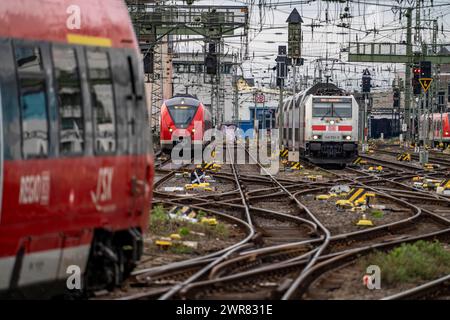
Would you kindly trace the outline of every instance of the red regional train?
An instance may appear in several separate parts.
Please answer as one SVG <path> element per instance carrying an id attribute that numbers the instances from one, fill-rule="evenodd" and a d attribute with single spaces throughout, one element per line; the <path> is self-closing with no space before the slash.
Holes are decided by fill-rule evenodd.
<path id="1" fill-rule="evenodd" d="M 442 142 L 446 148 L 450 143 L 450 113 L 442 113 L 442 118 L 440 113 L 429 114 L 428 123 L 426 129 L 428 129 L 428 141 L 435 141 L 435 144 L 439 144 L 442 137 Z M 421 141 L 423 140 L 423 130 L 424 120 L 423 122 L 424 117 L 421 117 L 421 120 L 419 133 Z"/>
<path id="2" fill-rule="evenodd" d="M 143 75 L 137 41 L 124 1 L 95 0 L 71 0 L 49 1 L 21 0 L 0 2 L 0 153 L 0 295 L 4 297 L 45 297 L 49 294 L 75 292 L 68 289 L 79 289 L 83 292 L 106 287 L 111 288 L 119 284 L 140 258 L 143 247 L 142 233 L 147 229 L 152 191 L 153 167 L 150 133 L 145 99 Z"/>
<path id="3" fill-rule="evenodd" d="M 203 135 L 205 131 L 212 128 L 212 123 L 211 114 L 207 108 L 195 97 L 191 95 L 175 95 L 174 97 L 165 101 L 161 107 L 160 128 L 160 141 L 162 152 L 170 152 L 175 145 L 187 139 L 192 146 L 203 146 Z"/>

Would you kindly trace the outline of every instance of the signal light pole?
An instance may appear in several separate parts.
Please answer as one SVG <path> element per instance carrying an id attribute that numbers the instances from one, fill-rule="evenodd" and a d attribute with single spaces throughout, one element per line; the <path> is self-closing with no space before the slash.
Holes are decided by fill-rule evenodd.
<path id="1" fill-rule="evenodd" d="M 368 151 L 368 112 L 369 96 L 371 89 L 371 75 L 369 70 L 365 69 L 363 72 L 362 81 L 362 90 L 364 98 L 364 114 L 363 118 L 364 122 L 363 126 L 363 135 L 362 152 L 364 153 Z"/>
<path id="2" fill-rule="evenodd" d="M 296 68 L 297 64 L 301 57 L 301 25 L 303 21 L 297 10 L 294 8 L 290 14 L 286 21 L 288 24 L 288 57 L 292 59 L 293 76 L 292 81 L 292 89 L 293 93 L 292 100 L 292 152 L 289 152 L 289 161 L 299 161 L 299 154 L 296 150 L 296 146 L 295 145 L 296 141 L 295 118 L 295 109 L 296 105 L 295 101 L 296 87 Z"/>

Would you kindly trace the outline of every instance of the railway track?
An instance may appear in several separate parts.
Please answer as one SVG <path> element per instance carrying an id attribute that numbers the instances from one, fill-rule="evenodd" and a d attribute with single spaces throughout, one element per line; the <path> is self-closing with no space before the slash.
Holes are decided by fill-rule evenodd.
<path id="1" fill-rule="evenodd" d="M 370 164 L 383 164 L 383 172 L 369 172 L 361 168 L 347 168 L 343 170 L 328 170 L 303 162 L 305 167 L 324 173 L 325 178 L 320 181 L 306 181 L 302 179 L 278 178 L 272 175 L 258 176 L 263 167 L 258 163 L 251 165 L 223 165 L 223 171 L 214 174 L 214 178 L 230 185 L 230 191 L 207 194 L 198 194 L 187 197 L 170 195 L 170 202 L 164 192 L 154 191 L 159 201 L 177 205 L 182 204 L 234 218 L 247 226 L 247 236 L 244 241 L 214 254 L 139 271 L 133 275 L 132 285 L 140 291 L 119 299 L 170 299 L 174 298 L 197 299 L 293 299 L 310 297 L 311 284 L 321 281 L 320 275 L 327 272 L 317 272 L 326 266 L 331 270 L 341 267 L 342 257 L 348 257 L 345 263 L 353 263 L 361 254 L 387 248 L 417 239 L 446 239 L 449 232 L 450 224 L 445 208 L 450 207 L 449 199 L 429 192 L 418 190 L 401 182 L 400 177 L 428 174 L 421 167 L 402 163 L 397 163 L 371 156 L 363 156 Z M 353 228 L 334 231 L 333 226 L 324 219 L 327 213 L 314 205 L 313 196 L 328 191 L 332 186 L 340 183 L 373 191 L 388 202 L 403 208 L 403 215 L 398 220 L 388 221 L 368 229 Z M 440 288 L 444 297 L 449 279 L 442 279 L 434 284 L 430 283 L 419 286 L 416 292 L 409 293 L 405 290 L 384 298 L 389 299 L 406 299 L 419 296 L 423 298 L 431 297 L 429 288 Z M 154 185 L 159 186 L 173 178 L 177 172 L 183 172 L 183 167 L 159 170 L 162 176 Z M 437 205 L 443 212 L 435 212 Z"/>

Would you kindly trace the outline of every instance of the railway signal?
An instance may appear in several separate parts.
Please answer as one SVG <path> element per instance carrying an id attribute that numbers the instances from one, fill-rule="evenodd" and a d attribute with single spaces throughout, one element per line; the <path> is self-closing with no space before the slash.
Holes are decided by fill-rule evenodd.
<path id="1" fill-rule="evenodd" d="M 420 64 L 420 77 L 418 80 L 425 94 L 427 92 L 430 87 L 433 80 L 432 75 L 432 65 L 430 61 L 421 61 Z"/>
<path id="2" fill-rule="evenodd" d="M 365 93 L 370 93 L 371 89 L 371 75 L 369 70 L 367 69 L 365 69 L 363 73 L 362 80 L 362 92 Z"/>
<path id="3" fill-rule="evenodd" d="M 414 95 L 418 95 L 422 93 L 422 87 L 419 80 L 421 76 L 421 69 L 419 65 L 415 64 L 413 67 L 413 76 L 412 81 L 413 93 Z"/>
<path id="4" fill-rule="evenodd" d="M 400 89 L 398 88 L 394 88 L 393 97 L 393 107 L 396 108 L 400 108 Z"/>
<path id="5" fill-rule="evenodd" d="M 206 73 L 210 75 L 213 75 L 217 74 L 217 59 L 215 43 L 210 43 L 209 46 L 209 50 L 205 58 Z"/>

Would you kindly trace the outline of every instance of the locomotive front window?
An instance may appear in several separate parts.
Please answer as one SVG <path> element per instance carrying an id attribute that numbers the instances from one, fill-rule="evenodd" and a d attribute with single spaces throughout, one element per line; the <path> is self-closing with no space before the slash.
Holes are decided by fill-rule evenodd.
<path id="1" fill-rule="evenodd" d="M 318 118 L 352 118 L 352 105 L 349 103 L 336 103 L 320 102 L 313 104 L 312 112 L 312 116 Z"/>
<path id="2" fill-rule="evenodd" d="M 187 126 L 192 120 L 193 119 L 198 108 L 197 106 L 179 105 L 181 106 L 168 106 L 168 109 L 171 117 L 175 125 L 175 126 L 183 128 L 187 127 Z"/>

